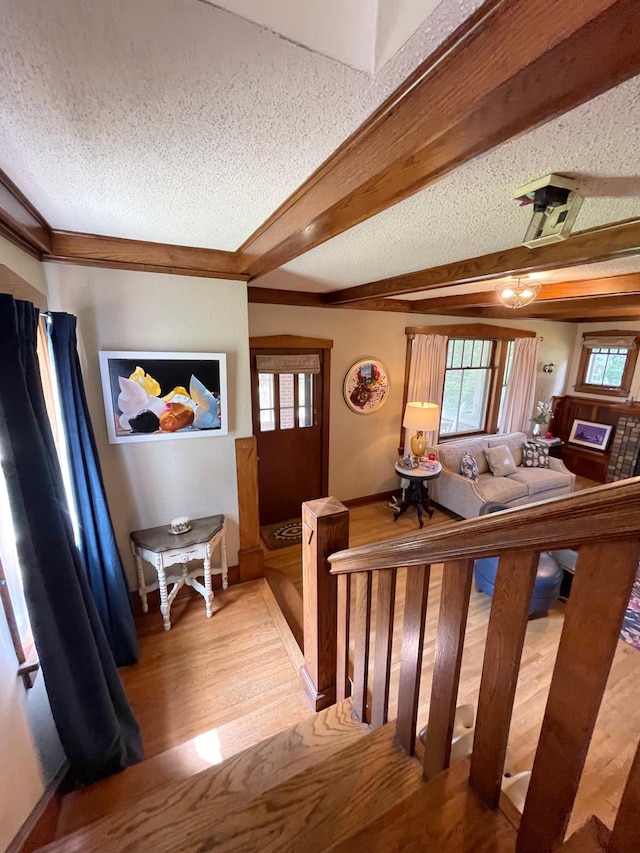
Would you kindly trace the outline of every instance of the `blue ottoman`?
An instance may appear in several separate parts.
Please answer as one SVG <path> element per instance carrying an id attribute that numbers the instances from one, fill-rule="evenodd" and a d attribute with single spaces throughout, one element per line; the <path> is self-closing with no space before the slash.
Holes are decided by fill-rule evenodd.
<path id="1" fill-rule="evenodd" d="M 544 552 L 540 554 L 537 572 L 529 608 L 529 614 L 545 613 L 557 602 L 563 577 L 563 571 L 554 557 L 550 553 Z M 490 557 L 476 560 L 474 564 L 474 572 L 477 589 L 492 597 L 493 595 L 498 565 L 498 557 Z"/>

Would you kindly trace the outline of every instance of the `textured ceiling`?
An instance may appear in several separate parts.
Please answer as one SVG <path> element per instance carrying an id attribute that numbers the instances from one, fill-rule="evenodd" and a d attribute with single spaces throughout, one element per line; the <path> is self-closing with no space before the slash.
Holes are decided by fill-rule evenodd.
<path id="1" fill-rule="evenodd" d="M 481 0 L 445 0 L 375 78 L 301 47 L 241 18 L 197 0 L 1 0 L 0 11 L 0 166 L 55 228 L 234 251 L 478 4 Z"/>
<path id="2" fill-rule="evenodd" d="M 223 8 L 267 28 L 312 50 L 361 70 L 372 73 L 381 68 L 400 48 L 438 5 L 438 0 L 324 0 L 320 3 L 315 0 L 271 0 L 267 3 L 262 0 L 200 0 L 205 3 Z"/>
<path id="3" fill-rule="evenodd" d="M 439 182 L 296 259 L 255 282 L 261 286 L 327 291 L 519 246 L 531 216 L 531 208 L 520 208 L 513 198 L 516 187 L 553 171 L 580 176 L 581 190 L 586 197 L 573 231 L 640 215 L 639 143 L 640 139 L 640 76 L 563 116 L 472 161 Z"/>
<path id="4" fill-rule="evenodd" d="M 0 0 L 0 165 L 55 228 L 234 251 L 463 19 L 480 5 L 480 0 L 444 0 L 382 69 L 372 76 L 289 41 L 262 27 L 280 16 L 280 30 L 304 24 L 302 16 L 285 21 L 286 0 L 224 0 L 234 14 L 204 0 L 29 0 Z M 552 171 L 578 175 L 586 198 L 574 230 L 640 215 L 638 144 L 640 137 L 640 78 L 635 79 L 462 167 L 443 180 L 255 282 L 261 286 L 322 292 L 519 246 L 531 213 L 512 200 L 517 186 Z M 309 22 L 325 21 L 313 37 L 338 42 L 338 4 L 351 31 L 358 13 L 377 9 L 376 62 L 381 63 L 433 3 L 417 0 L 332 0 L 310 6 Z M 608 275 L 630 271 L 622 262 L 608 268 Z M 235 13 L 258 16 L 261 27 Z"/>

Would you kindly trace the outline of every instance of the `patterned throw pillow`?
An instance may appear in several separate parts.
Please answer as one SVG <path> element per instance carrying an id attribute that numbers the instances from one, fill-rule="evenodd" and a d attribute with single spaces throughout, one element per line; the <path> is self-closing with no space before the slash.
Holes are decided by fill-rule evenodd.
<path id="1" fill-rule="evenodd" d="M 469 453 L 465 453 L 462 458 L 461 462 L 460 473 L 465 477 L 475 481 L 478 479 L 479 473 L 478 466 L 473 456 Z"/>
<path id="2" fill-rule="evenodd" d="M 522 443 L 522 467 L 528 467 L 549 468 L 549 448 L 533 442 Z"/>

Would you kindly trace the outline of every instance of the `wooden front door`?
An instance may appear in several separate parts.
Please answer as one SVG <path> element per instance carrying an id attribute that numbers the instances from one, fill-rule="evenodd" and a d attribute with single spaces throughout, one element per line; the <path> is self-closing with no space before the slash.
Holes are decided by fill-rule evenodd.
<path id="1" fill-rule="evenodd" d="M 253 432 L 257 439 L 260 524 L 269 524 L 299 517 L 301 502 L 322 497 L 327 491 L 327 419 L 329 350 L 317 347 L 275 348 L 251 346 L 251 355 Z"/>

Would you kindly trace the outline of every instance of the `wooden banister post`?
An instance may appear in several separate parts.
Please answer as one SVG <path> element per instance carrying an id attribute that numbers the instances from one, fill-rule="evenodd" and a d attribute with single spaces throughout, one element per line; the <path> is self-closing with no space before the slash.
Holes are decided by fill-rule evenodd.
<path id="1" fill-rule="evenodd" d="M 238 498 L 238 511 L 240 547 L 238 557 L 240 583 L 264 577 L 264 556 L 260 540 L 260 533 L 258 495 L 257 448 L 255 436 L 237 438 L 235 442 Z"/>
<path id="2" fill-rule="evenodd" d="M 348 548 L 349 526 L 349 510 L 335 498 L 329 497 L 302 503 L 302 551 L 303 585 L 304 647 L 305 663 L 301 670 L 301 680 L 302 686 L 313 708 L 317 711 L 336 703 L 337 639 L 337 576 L 331 575 L 328 557 L 334 552 Z"/>

